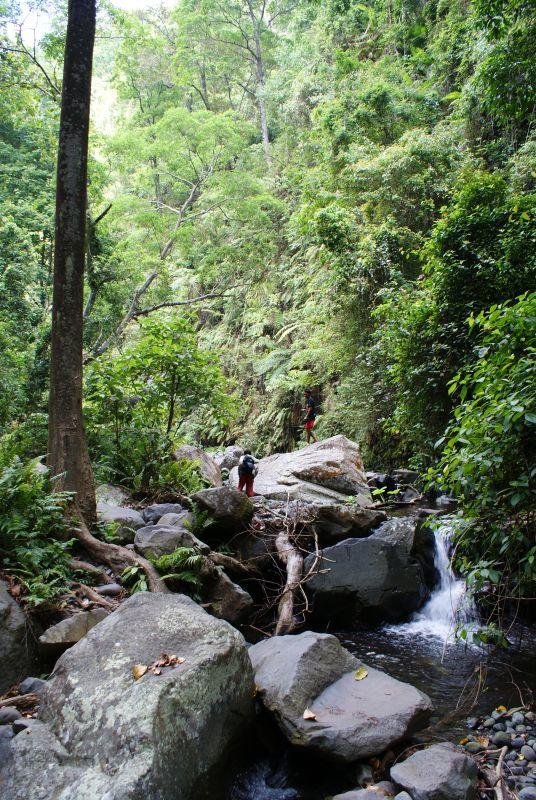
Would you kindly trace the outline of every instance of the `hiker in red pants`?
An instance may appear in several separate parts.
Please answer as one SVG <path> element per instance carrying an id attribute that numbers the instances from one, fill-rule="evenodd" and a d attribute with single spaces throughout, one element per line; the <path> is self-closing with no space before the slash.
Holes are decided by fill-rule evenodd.
<path id="1" fill-rule="evenodd" d="M 257 470 L 254 460 L 249 450 L 245 450 L 238 464 L 238 473 L 239 479 L 238 486 L 238 490 L 241 491 L 245 488 L 247 496 L 250 497 L 254 496 L 253 485 Z"/>

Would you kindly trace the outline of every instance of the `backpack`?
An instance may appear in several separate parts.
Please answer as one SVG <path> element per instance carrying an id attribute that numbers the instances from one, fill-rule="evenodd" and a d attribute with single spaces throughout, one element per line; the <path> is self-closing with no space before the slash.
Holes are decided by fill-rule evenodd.
<path id="1" fill-rule="evenodd" d="M 254 476 L 257 474 L 257 471 L 253 457 L 250 455 L 245 455 L 240 458 L 239 464 L 239 472 L 250 474 Z"/>

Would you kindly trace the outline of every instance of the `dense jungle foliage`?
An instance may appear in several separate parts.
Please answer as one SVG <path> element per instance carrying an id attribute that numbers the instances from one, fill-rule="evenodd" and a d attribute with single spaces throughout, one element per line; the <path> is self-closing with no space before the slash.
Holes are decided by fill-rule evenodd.
<path id="1" fill-rule="evenodd" d="M 262 0 L 180 0 L 133 14 L 103 4 L 96 50 L 87 238 L 85 330 L 87 431 L 97 478 L 137 488 L 171 479 L 169 453 L 179 439 L 213 447 L 238 441 L 262 455 L 302 444 L 301 412 L 303 387 L 312 386 L 319 401 L 318 435 L 343 433 L 361 443 L 366 467 L 410 466 L 429 473 L 432 482 L 464 499 L 465 515 L 459 558 L 476 579 L 498 581 L 507 573 L 516 592 L 533 597 L 536 587 L 535 493 L 536 201 L 536 5 L 534 0 Z M 45 453 L 54 209 L 54 160 L 58 123 L 64 20 L 61 4 L 46 3 L 49 27 L 35 46 L 18 26 L 22 11 L 10 0 L 0 0 L 0 466 Z"/>

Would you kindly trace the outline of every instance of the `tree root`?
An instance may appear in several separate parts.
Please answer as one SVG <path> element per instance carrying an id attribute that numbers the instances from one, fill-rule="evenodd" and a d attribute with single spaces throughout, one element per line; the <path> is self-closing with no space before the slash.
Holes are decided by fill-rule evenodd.
<path id="1" fill-rule="evenodd" d="M 258 568 L 253 564 L 248 564 L 228 555 L 211 551 L 208 557 L 216 566 L 220 566 L 229 571 L 247 576 L 252 576 L 260 574 Z"/>
<path id="2" fill-rule="evenodd" d="M 94 603 L 101 606 L 106 609 L 112 611 L 118 606 L 101 595 L 100 595 L 90 587 L 84 584 L 78 583 L 73 583 L 72 588 Z"/>
<path id="3" fill-rule="evenodd" d="M 117 573 L 129 566 L 139 567 L 146 575 L 149 592 L 169 593 L 168 589 L 155 567 L 146 559 L 134 552 L 120 545 L 101 541 L 91 534 L 81 514 L 77 511 L 74 520 L 74 534 L 88 553 L 98 561 L 107 565 Z"/>
<path id="4" fill-rule="evenodd" d="M 73 570 L 80 571 L 84 571 L 98 578 L 102 584 L 110 584 L 114 582 L 112 578 L 103 570 L 96 566 L 80 559 L 72 559 L 70 562 L 70 566 Z"/>

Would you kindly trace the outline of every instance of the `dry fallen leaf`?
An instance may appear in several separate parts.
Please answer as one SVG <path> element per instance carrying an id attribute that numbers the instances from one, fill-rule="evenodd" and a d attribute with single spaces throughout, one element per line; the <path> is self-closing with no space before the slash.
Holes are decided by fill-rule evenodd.
<path id="1" fill-rule="evenodd" d="M 148 668 L 146 665 L 141 664 L 137 664 L 133 666 L 132 671 L 133 677 L 137 680 L 140 678 L 147 672 Z"/>
<path id="2" fill-rule="evenodd" d="M 499 705 L 496 710 L 500 712 L 505 712 L 507 710 L 505 706 L 503 705 Z"/>
<path id="3" fill-rule="evenodd" d="M 355 673 L 355 680 L 360 681 L 367 677 L 368 673 L 368 672 L 364 667 L 360 667 Z"/>
<path id="4" fill-rule="evenodd" d="M 479 743 L 485 747 L 489 746 L 489 738 L 485 736 L 481 735 L 476 737 L 476 739 Z"/>
<path id="5" fill-rule="evenodd" d="M 465 737 L 461 739 L 459 743 L 460 745 L 464 745 L 468 743 L 469 739 L 466 737 Z"/>
<path id="6" fill-rule="evenodd" d="M 307 707 L 303 713 L 303 719 L 305 720 L 309 720 L 311 721 L 316 720 L 316 714 L 310 709 L 308 708 Z"/>

